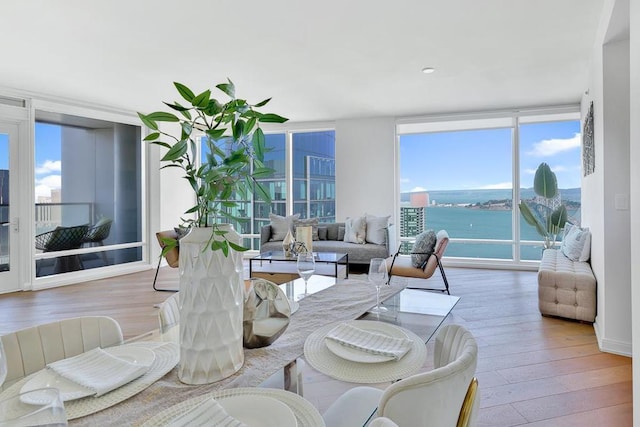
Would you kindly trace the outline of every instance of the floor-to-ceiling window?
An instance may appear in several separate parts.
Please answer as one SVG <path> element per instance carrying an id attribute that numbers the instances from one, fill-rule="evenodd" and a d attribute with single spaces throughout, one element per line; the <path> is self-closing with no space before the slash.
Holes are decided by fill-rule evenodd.
<path id="1" fill-rule="evenodd" d="M 270 195 L 271 199 L 270 205 L 252 196 L 252 200 L 238 200 L 239 204 L 232 213 L 237 219 L 232 223 L 244 238 L 244 245 L 257 250 L 260 244 L 260 228 L 270 222 L 269 213 L 285 216 L 294 213 L 299 213 L 301 218 L 319 218 L 320 222 L 335 222 L 335 130 L 322 130 L 320 131 L 290 131 L 265 134 L 265 166 L 274 170 L 271 174 L 258 180 Z M 206 142 L 201 140 L 201 156 L 204 160 L 208 150 Z"/>
<path id="2" fill-rule="evenodd" d="M 579 222 L 580 202 L 580 155 L 579 116 L 576 112 L 539 115 L 514 113 L 502 116 L 494 114 L 486 118 L 417 122 L 399 125 L 400 237 L 404 252 L 410 253 L 415 236 L 426 229 L 446 229 L 452 239 L 447 252 L 448 257 L 484 260 L 515 261 L 540 259 L 542 239 L 530 225 L 520 219 L 518 201 L 533 197 L 533 173 L 541 161 L 549 163 L 557 176 L 563 202 L 567 205 L 572 222 Z"/>
<path id="3" fill-rule="evenodd" d="M 40 277 L 133 262 L 142 260 L 142 185 L 141 130 L 140 126 L 41 111 L 36 111 L 35 134 L 35 194 L 36 276 Z M 57 256 L 58 251 L 65 251 L 65 255 Z"/>

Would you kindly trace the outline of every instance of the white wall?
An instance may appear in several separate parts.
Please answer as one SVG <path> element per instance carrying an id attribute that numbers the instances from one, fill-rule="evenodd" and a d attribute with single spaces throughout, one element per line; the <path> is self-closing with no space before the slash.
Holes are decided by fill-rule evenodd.
<path id="1" fill-rule="evenodd" d="M 394 193 L 396 182 L 396 165 L 395 122 L 394 118 L 372 118 L 337 121 L 335 125 L 336 139 L 336 221 L 343 221 L 348 217 L 360 216 L 366 213 L 379 216 L 392 215 L 391 222 L 397 222 L 395 218 Z"/>
<path id="2" fill-rule="evenodd" d="M 584 226 L 588 226 L 592 232 L 592 247 L 591 262 L 597 281 L 597 317 L 594 325 L 601 350 L 631 355 L 631 265 L 629 227 L 631 211 L 618 204 L 616 209 L 616 199 L 629 197 L 630 167 L 628 159 L 630 150 L 629 132 L 629 42 L 618 28 L 624 25 L 625 7 L 626 0 L 605 2 L 601 29 L 594 47 L 588 94 L 583 98 L 583 116 L 590 101 L 594 101 L 595 172 L 584 178 L 582 183 L 583 203 L 582 217 Z"/>
<path id="3" fill-rule="evenodd" d="M 630 171 L 630 204 L 632 212 L 640 212 L 640 167 L 637 167 L 640 156 L 640 120 L 636 120 L 640 115 L 640 60 L 640 1 L 635 0 L 630 3 L 630 75 L 635 77 L 630 81 L 630 117 L 635 118 L 630 123 L 630 162 L 633 166 Z M 632 310 L 633 370 L 633 390 L 634 426 L 640 426 L 640 310 Z M 632 308 L 640 307 L 640 252 L 640 224 L 637 220 L 630 223 L 631 252 L 631 259 L 635 262 L 631 263 Z"/>

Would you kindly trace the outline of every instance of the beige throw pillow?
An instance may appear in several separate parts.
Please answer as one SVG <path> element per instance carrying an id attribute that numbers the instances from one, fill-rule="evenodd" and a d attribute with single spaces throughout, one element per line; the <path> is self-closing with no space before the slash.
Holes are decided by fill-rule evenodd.
<path id="1" fill-rule="evenodd" d="M 345 230 L 344 241 L 353 243 L 364 244 L 366 241 L 366 217 L 358 217 L 356 218 L 347 218 L 345 222 Z"/>
<path id="2" fill-rule="evenodd" d="M 290 216 L 285 217 L 270 213 L 269 217 L 271 221 L 271 236 L 270 241 L 283 241 L 289 231 L 293 231 L 293 225 L 294 221 L 298 219 L 301 214 L 297 214 Z"/>

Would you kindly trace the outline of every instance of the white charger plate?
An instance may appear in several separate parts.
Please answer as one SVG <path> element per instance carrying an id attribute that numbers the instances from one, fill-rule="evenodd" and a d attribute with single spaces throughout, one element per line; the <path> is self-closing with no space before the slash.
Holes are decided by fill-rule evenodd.
<path id="1" fill-rule="evenodd" d="M 217 399 L 218 403 L 224 408 L 228 415 L 236 419 L 249 427 L 297 427 L 297 420 L 292 410 L 284 403 L 271 397 L 265 396 L 236 395 Z"/>
<path id="2" fill-rule="evenodd" d="M 49 387 L 56 388 L 60 391 L 60 396 L 63 401 L 75 400 L 96 394 L 95 390 L 80 385 L 57 374 L 51 370 L 46 368 L 38 372 L 38 373 L 24 384 L 20 391 L 22 393 Z M 103 349 L 106 353 L 122 359 L 134 364 L 144 366 L 150 367 L 155 359 L 155 353 L 151 350 L 144 348 L 132 346 L 119 346 Z M 31 393 L 22 399 L 23 402 L 29 404 L 42 404 L 47 402 L 46 397 L 39 397 L 37 393 Z"/>
<path id="3" fill-rule="evenodd" d="M 380 363 L 395 360 L 393 356 L 379 355 L 370 353 L 343 345 L 333 340 L 325 338 L 324 341 L 327 348 L 337 356 L 347 360 L 362 363 Z M 374 321 L 361 321 L 355 320 L 347 323 L 353 326 L 368 331 L 378 333 L 395 338 L 406 339 L 410 338 L 401 329 L 394 325 L 386 323 Z"/>

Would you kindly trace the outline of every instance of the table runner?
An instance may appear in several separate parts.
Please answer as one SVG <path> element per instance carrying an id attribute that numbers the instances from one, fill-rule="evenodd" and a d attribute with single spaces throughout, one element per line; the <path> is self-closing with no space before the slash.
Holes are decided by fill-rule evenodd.
<path id="1" fill-rule="evenodd" d="M 305 339 L 314 331 L 326 325 L 337 321 L 356 319 L 376 304 L 375 286 L 363 280 L 348 279 L 317 293 L 309 295 L 300 301 L 300 309 L 290 318 L 290 323 L 284 334 L 268 347 L 253 349 L 245 349 L 245 361 L 243 366 L 236 374 L 215 383 L 203 385 L 185 385 L 177 379 L 177 368 L 173 370 L 141 393 L 115 406 L 89 416 L 71 421 L 69 426 L 122 425 L 140 425 L 158 412 L 184 400 L 218 390 L 237 387 L 255 387 L 293 360 L 302 355 Z M 401 291 L 406 285 L 402 282 L 381 287 L 380 295 L 383 300 Z"/>

